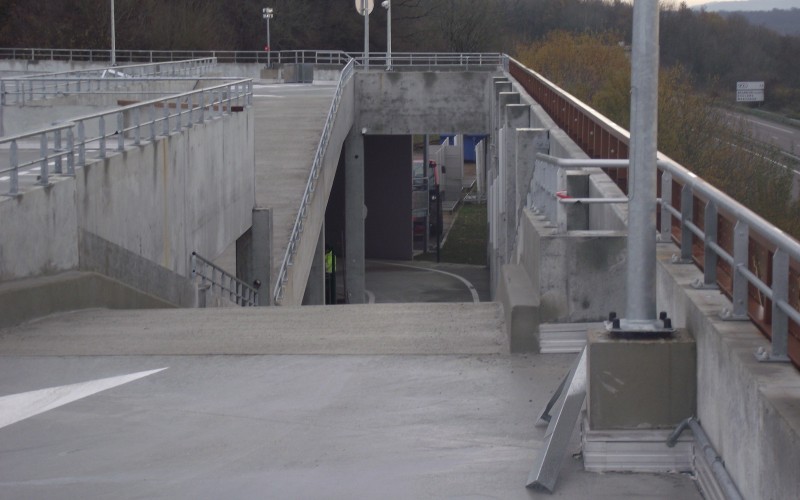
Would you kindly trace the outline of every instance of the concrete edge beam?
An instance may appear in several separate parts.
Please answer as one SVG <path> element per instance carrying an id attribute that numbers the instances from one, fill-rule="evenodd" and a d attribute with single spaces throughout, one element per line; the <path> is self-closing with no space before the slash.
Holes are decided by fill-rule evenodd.
<path id="1" fill-rule="evenodd" d="M 539 308 L 539 297 L 538 293 L 523 267 L 517 264 L 507 264 L 502 266 L 501 274 L 498 286 L 497 297 L 503 308 L 505 319 L 505 330 L 508 337 L 510 352 L 539 352 L 539 340 L 538 336 L 540 319 Z"/>

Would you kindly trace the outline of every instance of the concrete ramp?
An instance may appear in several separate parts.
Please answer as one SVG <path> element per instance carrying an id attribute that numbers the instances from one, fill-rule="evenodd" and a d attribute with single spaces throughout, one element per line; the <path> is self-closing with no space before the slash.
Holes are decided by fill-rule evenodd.
<path id="1" fill-rule="evenodd" d="M 56 315 L 33 323 L 0 331 L 0 348 L 4 355 L 58 356 L 85 355 L 275 355 L 292 354 L 359 355 L 502 354 L 508 352 L 500 305 L 496 303 L 430 304 L 418 303 L 310 307 L 197 309 L 118 311 L 101 309 Z"/>
<path id="2" fill-rule="evenodd" d="M 301 204 L 303 194 L 335 90 L 335 84 L 325 85 L 276 85 L 254 85 L 255 129 L 256 203 L 258 207 L 273 208 L 273 231 L 271 285 L 269 289 L 273 291 L 276 277 L 286 250 L 293 225 Z"/>

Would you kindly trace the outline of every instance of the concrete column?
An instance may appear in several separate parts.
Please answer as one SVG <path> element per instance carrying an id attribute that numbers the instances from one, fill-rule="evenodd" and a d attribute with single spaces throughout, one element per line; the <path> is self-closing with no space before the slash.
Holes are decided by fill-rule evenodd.
<path id="1" fill-rule="evenodd" d="M 303 305 L 325 305 L 325 229 L 323 224 L 317 240 L 317 244 L 303 298 Z"/>
<path id="2" fill-rule="evenodd" d="M 353 304 L 359 304 L 364 303 L 365 297 L 365 226 L 364 221 L 366 214 L 364 199 L 364 136 L 358 128 L 354 126 L 349 133 L 345 143 L 345 239 L 345 286 L 347 302 Z"/>
<path id="3" fill-rule="evenodd" d="M 252 213 L 252 226 L 236 241 L 236 274 L 239 279 L 251 285 L 260 283 L 259 292 L 259 305 L 264 306 L 271 304 L 274 285 L 271 281 L 272 259 L 272 209 L 256 207 Z"/>
<path id="4" fill-rule="evenodd" d="M 516 135 L 515 157 L 516 161 L 515 168 L 516 179 L 515 177 L 516 197 L 515 203 L 516 211 L 516 226 L 518 227 L 522 211 L 527 202 L 527 198 L 530 191 L 530 185 L 533 175 L 536 156 L 539 153 L 549 154 L 549 131 L 545 129 L 521 128 L 517 128 Z"/>

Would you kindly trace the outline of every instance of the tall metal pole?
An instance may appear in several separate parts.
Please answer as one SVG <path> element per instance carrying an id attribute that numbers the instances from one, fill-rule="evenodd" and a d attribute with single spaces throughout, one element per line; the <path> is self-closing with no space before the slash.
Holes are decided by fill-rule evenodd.
<path id="1" fill-rule="evenodd" d="M 382 6 L 387 9 L 387 71 L 392 69 L 391 43 L 392 39 L 391 34 L 392 4 L 392 0 L 385 0 L 382 2 Z"/>
<path id="2" fill-rule="evenodd" d="M 656 317 L 656 178 L 659 42 L 659 13 L 657 0 L 635 0 L 633 18 L 631 128 L 628 233 L 627 249 L 628 257 L 627 282 L 627 327 L 634 330 L 637 325 L 652 325 Z"/>
<path id="3" fill-rule="evenodd" d="M 369 19 L 368 0 L 362 0 L 362 11 L 364 18 L 364 65 L 365 69 L 369 69 Z"/>
<path id="4" fill-rule="evenodd" d="M 115 13 L 114 0 L 111 0 L 110 6 L 111 8 L 111 65 L 114 66 L 116 65 L 115 42 Z"/>

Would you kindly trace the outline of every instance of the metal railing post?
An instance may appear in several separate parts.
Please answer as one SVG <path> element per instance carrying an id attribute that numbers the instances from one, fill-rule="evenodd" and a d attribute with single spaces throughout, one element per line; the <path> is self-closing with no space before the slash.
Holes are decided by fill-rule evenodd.
<path id="1" fill-rule="evenodd" d="M 54 150 L 56 154 L 54 161 L 54 173 L 59 174 L 63 173 L 62 159 L 61 155 L 62 151 L 61 150 L 62 144 L 61 129 L 54 130 Z"/>
<path id="2" fill-rule="evenodd" d="M 156 136 L 155 110 L 155 104 L 151 104 L 149 107 L 149 117 L 150 139 L 151 142 L 155 142 Z"/>
<path id="3" fill-rule="evenodd" d="M 692 245 L 693 237 L 690 225 L 693 220 L 693 192 L 690 185 L 683 185 L 681 192 L 681 233 L 680 256 L 680 261 L 684 263 L 691 263 L 692 259 Z"/>
<path id="4" fill-rule="evenodd" d="M 86 164 L 85 152 L 86 148 L 85 126 L 83 121 L 79 121 L 77 125 L 78 131 L 78 165 L 82 167 Z"/>
<path id="5" fill-rule="evenodd" d="M 164 111 L 163 114 L 163 136 L 169 136 L 169 103 L 166 99 L 162 103 Z"/>
<path id="6" fill-rule="evenodd" d="M 75 169 L 74 146 L 74 135 L 73 126 L 67 129 L 67 154 L 68 152 L 67 161 L 67 175 L 75 176 Z"/>
<path id="7" fill-rule="evenodd" d="M 718 243 L 718 213 L 716 203 L 709 201 L 706 205 L 704 213 L 704 281 L 703 285 L 707 288 L 714 287 L 716 289 L 718 256 L 716 251 L 713 247 Z"/>
<path id="8" fill-rule="evenodd" d="M 789 262 L 789 255 L 781 249 L 777 249 L 773 255 L 772 264 L 772 340 L 771 338 L 772 351 L 770 357 L 772 361 L 788 361 L 788 315 L 781 309 L 781 304 L 788 304 L 789 294 L 789 275 L 790 271 Z"/>
<path id="9" fill-rule="evenodd" d="M 660 241 L 664 243 L 669 243 L 671 240 L 671 232 L 672 216 L 668 208 L 671 204 L 672 200 L 672 176 L 667 172 L 663 172 L 662 176 L 661 203 L 661 218 Z"/>
<path id="10" fill-rule="evenodd" d="M 12 140 L 10 148 L 10 163 L 11 167 L 10 176 L 10 183 L 9 194 L 14 195 L 18 194 L 19 190 L 18 175 L 18 145 L 16 140 Z"/>
<path id="11" fill-rule="evenodd" d="M 49 160 L 47 152 L 48 152 L 48 141 L 46 132 L 42 132 L 40 136 L 40 153 L 41 157 L 40 164 L 40 179 L 37 184 L 45 186 L 49 185 Z"/>
<path id="12" fill-rule="evenodd" d="M 124 119 L 123 112 L 117 112 L 117 132 L 118 138 L 117 151 L 124 151 L 124 134 L 125 136 L 124 127 Z"/>
<path id="13" fill-rule="evenodd" d="M 141 107 L 135 107 L 133 115 L 134 115 L 135 131 L 135 135 L 134 142 L 137 147 L 141 144 Z"/>
<path id="14" fill-rule="evenodd" d="M 740 272 L 740 268 L 747 269 L 749 260 L 749 228 L 747 224 L 741 221 L 737 221 L 734 230 L 734 250 L 732 272 L 733 287 L 732 298 L 733 308 L 730 319 L 748 319 L 747 305 L 748 291 L 748 282 L 744 274 Z"/>
<path id="15" fill-rule="evenodd" d="M 99 158 L 106 158 L 106 143 L 105 124 L 105 120 L 104 116 L 100 116 L 98 121 L 99 135 Z"/>

